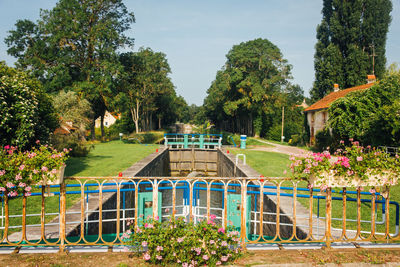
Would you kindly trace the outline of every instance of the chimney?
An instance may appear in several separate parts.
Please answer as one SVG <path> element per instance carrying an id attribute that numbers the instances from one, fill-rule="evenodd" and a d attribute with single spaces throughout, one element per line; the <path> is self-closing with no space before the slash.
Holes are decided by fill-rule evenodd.
<path id="1" fill-rule="evenodd" d="M 338 92 L 339 90 L 339 84 L 335 83 L 334 86 L 334 92 Z"/>
<path id="2" fill-rule="evenodd" d="M 376 81 L 376 76 L 374 75 L 367 75 L 367 84 L 375 83 Z"/>

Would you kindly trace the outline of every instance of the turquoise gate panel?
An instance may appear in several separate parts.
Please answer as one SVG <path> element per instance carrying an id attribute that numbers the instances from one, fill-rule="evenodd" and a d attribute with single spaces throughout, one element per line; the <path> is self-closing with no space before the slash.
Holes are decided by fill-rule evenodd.
<path id="1" fill-rule="evenodd" d="M 138 217 L 139 217 L 138 221 L 139 223 L 145 219 L 149 216 L 152 217 L 153 215 L 153 192 L 141 192 L 139 193 L 138 194 Z M 161 216 L 162 200 L 162 196 L 161 192 L 158 192 L 158 212 L 157 216 L 159 217 L 159 221 L 161 221 Z M 140 216 L 143 215 L 142 217 Z"/>
<path id="2" fill-rule="evenodd" d="M 241 213 L 240 209 L 241 201 L 241 195 L 239 194 L 228 194 L 227 199 L 227 218 L 228 222 L 231 221 L 236 230 L 239 231 L 241 230 Z M 251 202 L 251 196 L 247 196 L 246 206 L 246 212 L 245 216 L 246 222 L 246 235 L 249 239 L 250 236 L 249 234 L 250 232 L 250 224 Z"/>

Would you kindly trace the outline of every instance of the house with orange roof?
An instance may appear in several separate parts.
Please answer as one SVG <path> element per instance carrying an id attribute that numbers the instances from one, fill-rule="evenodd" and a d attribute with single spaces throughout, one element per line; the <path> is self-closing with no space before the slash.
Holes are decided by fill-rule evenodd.
<path id="1" fill-rule="evenodd" d="M 109 127 L 115 123 L 117 119 L 120 119 L 121 114 L 109 113 L 111 112 L 106 111 L 104 117 L 104 126 L 108 128 Z M 101 117 L 98 117 L 95 121 L 95 126 L 96 128 L 100 128 L 101 126 Z"/>
<path id="2" fill-rule="evenodd" d="M 304 110 L 307 116 L 307 120 L 310 130 L 310 144 L 315 144 L 315 137 L 317 132 L 323 130 L 329 118 L 328 109 L 333 102 L 338 99 L 344 97 L 348 94 L 352 92 L 363 90 L 367 89 L 371 87 L 376 83 L 376 79 L 375 75 L 368 75 L 366 84 L 340 90 L 338 84 L 334 84 L 334 91 L 327 95 L 323 98 L 310 106 Z"/>

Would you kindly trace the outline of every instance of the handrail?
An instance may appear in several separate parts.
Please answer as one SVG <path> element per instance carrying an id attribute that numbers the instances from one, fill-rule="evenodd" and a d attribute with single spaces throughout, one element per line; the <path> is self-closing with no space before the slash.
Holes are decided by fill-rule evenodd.
<path id="1" fill-rule="evenodd" d="M 81 244 L 90 245 L 110 245 L 123 244 L 123 240 L 119 239 L 120 232 L 116 232 L 116 241 L 103 242 L 101 236 L 101 229 L 109 223 L 120 221 L 124 232 L 127 218 L 134 219 L 136 225 L 139 214 L 137 203 L 132 206 L 125 201 L 132 201 L 132 195 L 139 195 L 143 192 L 153 200 L 152 209 L 154 218 L 160 208 L 162 219 L 171 216 L 183 216 L 194 222 L 201 216 L 200 210 L 206 210 L 207 214 L 217 212 L 222 224 L 226 226 L 230 216 L 229 209 L 233 202 L 228 196 L 240 196 L 234 201 L 239 201 L 241 207 L 239 213 L 234 206 L 234 213 L 241 217 L 239 226 L 244 247 L 247 243 L 318 242 L 324 242 L 328 245 L 332 242 L 357 242 L 386 241 L 393 242 L 399 240 L 399 204 L 386 198 L 378 199 L 379 193 L 364 192 L 358 187 L 356 191 L 336 190 L 329 189 L 321 195 L 313 193 L 322 193 L 320 189 L 297 188 L 297 181 L 292 181 L 293 186 L 282 186 L 282 181 L 290 181 L 289 177 L 277 179 L 269 177 L 228 178 L 224 177 L 193 177 L 189 179 L 182 177 L 89 177 L 99 183 L 83 183 L 88 177 L 66 177 L 65 182 L 74 181 L 78 184 L 64 184 L 50 188 L 61 188 L 53 193 L 58 197 L 60 205 L 59 212 L 32 214 L 27 214 L 25 205 L 23 214 L 12 215 L 3 211 L 2 216 L 7 225 L 3 224 L 4 234 L 0 246 L 16 246 L 15 242 L 7 240 L 10 236 L 9 229 L 19 228 L 14 222 L 10 225 L 10 219 L 33 217 L 39 217 L 43 218 L 51 214 L 59 214 L 59 222 L 28 224 L 20 227 L 29 231 L 34 227 L 41 227 L 41 240 L 47 245 L 59 245 L 62 250 L 67 245 L 79 245 L 68 239 L 66 229 L 75 225 L 80 226 L 81 232 L 80 238 L 84 238 L 89 225 L 98 225 L 100 241 L 93 242 L 85 241 Z M 345 203 L 357 203 L 360 214 L 362 203 L 371 203 L 370 208 L 362 207 L 371 211 L 371 220 L 359 217 L 344 217 L 331 216 L 329 208 L 334 200 Z M 296 208 L 297 200 L 302 198 L 308 199 L 312 206 L 313 200 L 318 201 L 318 213 L 309 212 L 304 214 Z M 81 201 L 85 201 L 87 207 L 70 212 L 66 207 L 66 200 L 72 195 L 81 195 Z M 56 243 L 48 241 L 44 235 L 45 226 L 57 226 L 59 230 L 59 237 Z M 275 236 L 270 240 L 266 240 L 257 232 L 264 228 L 264 224 L 272 224 L 276 226 Z M 182 193 L 183 198 L 180 204 L 175 197 L 171 203 L 157 203 L 158 194 L 165 194 L 164 200 L 170 194 L 176 196 L 178 191 Z M 342 220 L 356 223 L 360 227 L 356 229 L 349 226 L 343 229 L 331 227 L 332 221 Z M 314 223 L 331 226 L 324 229 L 323 236 L 312 236 L 312 229 Z M 379 229 L 385 229 L 385 232 L 379 231 L 370 232 L 370 237 L 360 236 L 367 231 L 361 227 L 361 223 L 369 223 L 374 230 L 379 225 Z M 121 205 L 110 207 L 103 206 L 105 202 L 110 200 L 113 196 L 122 201 Z M 222 196 L 218 203 L 204 205 L 204 195 L 212 194 L 213 201 Z M 27 239 L 25 234 L 21 241 L 17 242 L 18 246 L 39 245 Z M 44 209 L 44 186 L 41 192 L 34 192 L 31 197 L 41 197 Z M 319 215 L 320 199 L 325 206 L 325 216 Z M 5 208 L 12 200 L 2 194 L 2 202 Z M 382 205 L 382 220 L 376 220 L 378 209 L 378 205 Z M 250 240 L 246 233 L 249 229 L 259 237 Z M 395 208 L 394 220 L 390 220 L 389 205 Z M 344 234 L 357 229 L 355 236 L 350 238 Z M 296 235 L 302 231 L 308 234 L 308 239 Z M 120 218 L 108 217 L 104 214 L 121 214 Z M 165 207 L 173 207 L 169 214 L 164 212 Z M 247 211 L 258 217 L 246 218 Z M 274 202 L 274 205 L 264 205 L 265 201 Z M 24 203 L 30 204 L 27 197 L 23 196 Z M 292 212 L 286 208 L 289 202 L 292 207 Z M 344 231 L 341 237 L 335 233 Z M 180 211 L 176 214 L 176 208 L 180 206 Z M 284 217 L 288 218 L 283 221 L 277 220 Z M 284 201 L 288 196 L 291 201 Z M 266 207 L 273 210 L 265 211 Z M 249 220 L 252 226 L 246 224 Z M 247 197 L 250 202 L 246 205 Z M 79 216 L 73 218 L 69 216 Z"/>

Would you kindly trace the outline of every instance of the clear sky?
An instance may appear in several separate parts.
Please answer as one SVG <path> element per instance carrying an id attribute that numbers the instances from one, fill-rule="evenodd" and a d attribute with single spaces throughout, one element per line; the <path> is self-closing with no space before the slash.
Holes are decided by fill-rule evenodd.
<path id="1" fill-rule="evenodd" d="M 314 79 L 313 58 L 316 39 L 316 27 L 321 21 L 322 0 L 196 0 L 124 0 L 127 7 L 135 14 L 136 22 L 127 34 L 135 38 L 135 52 L 140 47 L 149 47 L 156 51 L 160 51 L 166 54 L 172 71 L 171 77 L 178 94 L 183 96 L 189 104 L 201 105 L 208 89 L 218 70 L 222 67 L 226 60 L 225 56 L 234 44 L 258 38 L 266 38 L 279 47 L 285 57 L 293 67 L 292 74 L 294 83 L 299 84 L 304 90 L 307 96 Z M 53 0 L 0 0 L 0 60 L 5 60 L 10 66 L 16 60 L 6 54 L 6 46 L 3 41 L 18 19 L 29 19 L 36 21 L 39 17 L 40 9 L 51 9 L 57 1 Z M 392 21 L 388 36 L 386 53 L 388 64 L 395 62 L 400 63 L 400 0 L 393 0 Z"/>

